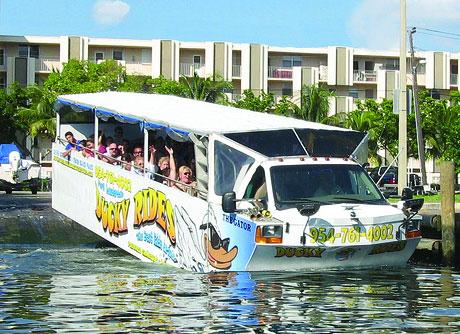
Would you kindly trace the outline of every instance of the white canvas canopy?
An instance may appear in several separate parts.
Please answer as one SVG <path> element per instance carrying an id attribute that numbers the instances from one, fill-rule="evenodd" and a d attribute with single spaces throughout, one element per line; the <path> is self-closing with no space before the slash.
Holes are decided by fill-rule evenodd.
<path id="1" fill-rule="evenodd" d="M 190 132 L 201 135 L 207 135 L 213 133 L 223 133 L 270 130 L 277 129 L 300 128 L 351 131 L 349 130 L 317 123 L 304 121 L 293 118 L 235 108 L 216 104 L 173 96 L 156 94 L 146 94 L 126 92 L 102 92 L 100 93 L 93 93 L 69 95 L 62 95 L 58 97 L 58 103 L 69 105 L 84 109 L 90 109 L 101 115 L 117 116 L 128 121 L 144 122 L 151 127 L 166 127 L 185 132 Z"/>

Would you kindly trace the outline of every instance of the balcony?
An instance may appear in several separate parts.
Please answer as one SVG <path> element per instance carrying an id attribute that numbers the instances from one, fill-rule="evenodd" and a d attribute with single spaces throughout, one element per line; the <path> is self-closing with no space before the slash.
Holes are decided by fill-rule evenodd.
<path id="1" fill-rule="evenodd" d="M 130 75 L 140 75 L 151 76 L 152 74 L 152 64 L 150 63 L 130 62 L 126 62 L 125 65 L 126 73 Z"/>
<path id="2" fill-rule="evenodd" d="M 57 70 L 61 70 L 62 69 L 62 65 L 59 58 L 36 58 L 35 61 L 35 71 L 40 72 L 52 72 L 53 69 Z"/>
<path id="3" fill-rule="evenodd" d="M 353 80 L 359 82 L 376 82 L 377 80 L 377 72 L 372 70 L 363 70 L 365 71 L 358 70 L 354 70 L 353 73 Z"/>
<path id="4" fill-rule="evenodd" d="M 240 78 L 241 76 L 241 65 L 232 65 L 232 77 Z"/>
<path id="5" fill-rule="evenodd" d="M 450 84 L 453 85 L 458 85 L 458 74 L 450 74 Z"/>
<path id="6" fill-rule="evenodd" d="M 268 78 L 273 78 L 288 79 L 292 79 L 292 68 L 290 67 L 283 67 L 273 66 L 269 66 L 268 69 Z"/>
<path id="7" fill-rule="evenodd" d="M 195 64 L 189 63 L 180 63 L 179 66 L 179 73 L 181 76 L 192 77 L 193 77 L 196 72 L 199 77 L 205 77 L 205 65 L 203 64 L 193 63 Z"/>

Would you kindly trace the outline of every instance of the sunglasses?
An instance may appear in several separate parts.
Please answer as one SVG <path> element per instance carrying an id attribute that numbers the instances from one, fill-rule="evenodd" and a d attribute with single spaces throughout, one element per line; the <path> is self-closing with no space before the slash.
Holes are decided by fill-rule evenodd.
<path id="1" fill-rule="evenodd" d="M 184 172 L 183 175 L 187 175 L 189 176 L 192 174 L 189 172 Z"/>
<path id="2" fill-rule="evenodd" d="M 143 152 L 141 151 L 133 151 L 134 154 L 140 154 Z"/>

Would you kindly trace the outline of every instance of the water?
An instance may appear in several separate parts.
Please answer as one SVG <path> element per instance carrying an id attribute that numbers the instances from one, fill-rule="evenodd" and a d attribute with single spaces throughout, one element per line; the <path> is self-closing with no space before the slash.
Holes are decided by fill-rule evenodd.
<path id="1" fill-rule="evenodd" d="M 239 273 L 195 274 L 159 265 L 143 263 L 117 249 L 68 248 L 4 245 L 0 249 L 0 333 L 58 332 L 123 333 L 159 332 L 178 333 L 288 333 L 311 332 L 325 333 L 354 332 L 368 333 L 421 332 L 460 332 L 460 272 L 450 269 L 409 265 L 404 268 L 387 268 L 357 271 Z"/>

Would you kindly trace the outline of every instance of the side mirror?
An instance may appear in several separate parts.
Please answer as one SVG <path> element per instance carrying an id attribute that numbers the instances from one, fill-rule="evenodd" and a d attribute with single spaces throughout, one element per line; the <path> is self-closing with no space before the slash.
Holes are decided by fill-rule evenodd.
<path id="1" fill-rule="evenodd" d="M 227 192 L 229 193 L 225 193 L 222 197 L 222 208 L 224 212 L 228 213 L 232 213 L 236 211 L 236 196 L 235 192 Z"/>
<path id="2" fill-rule="evenodd" d="M 406 200 L 403 204 L 403 208 L 407 210 L 411 213 L 417 213 L 422 207 L 424 203 L 424 199 L 422 198 L 418 199 L 412 199 Z"/>
<path id="3" fill-rule="evenodd" d="M 409 188 L 405 188 L 402 190 L 401 199 L 402 200 L 408 200 L 413 198 L 413 191 Z"/>

